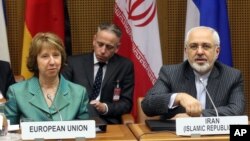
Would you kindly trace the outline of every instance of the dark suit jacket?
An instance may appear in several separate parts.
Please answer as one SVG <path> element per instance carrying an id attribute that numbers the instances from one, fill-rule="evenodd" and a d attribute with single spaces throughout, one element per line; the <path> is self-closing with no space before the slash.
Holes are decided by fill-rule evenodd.
<path id="1" fill-rule="evenodd" d="M 134 72 L 133 63 L 127 59 L 116 54 L 108 61 L 107 68 L 102 84 L 100 101 L 106 103 L 108 107 L 108 113 L 105 115 L 97 114 L 108 123 L 121 123 L 121 115 L 130 112 L 132 107 L 132 103 L 134 84 Z M 94 79 L 94 62 L 93 53 L 89 53 L 87 54 L 68 57 L 68 65 L 64 69 L 62 73 L 65 77 L 71 81 L 79 84 L 85 86 L 88 92 L 89 96 L 93 94 L 92 90 Z M 117 80 L 119 80 L 121 88 L 120 100 L 116 102 L 113 101 L 113 97 L 115 85 Z"/>
<path id="2" fill-rule="evenodd" d="M 193 70 L 187 61 L 177 65 L 166 65 L 162 67 L 160 71 L 158 80 L 153 87 L 147 94 L 145 98 L 142 102 L 142 108 L 146 115 L 150 116 L 159 115 L 164 115 L 163 118 L 170 118 L 176 114 L 185 112 L 184 108 L 180 106 L 172 110 L 168 109 L 170 98 L 173 93 L 184 92 L 188 93 L 192 96 L 196 98 L 196 94 L 195 77 Z M 213 101 L 217 109 L 220 116 L 239 115 L 243 114 L 245 109 L 245 104 L 243 88 L 243 79 L 240 71 L 222 64 L 216 61 L 215 64 L 210 75 L 208 79 L 207 89 L 210 94 Z M 203 116 L 216 116 L 214 108 L 209 100 L 208 96 L 206 96 L 206 108 L 202 111 Z"/>
<path id="3" fill-rule="evenodd" d="M 4 112 L 6 116 L 10 121 L 11 124 L 18 124 L 21 118 L 30 119 L 34 121 L 59 121 L 61 120 L 60 116 L 61 114 L 62 120 L 89 119 L 88 110 L 87 111 L 88 98 L 85 88 L 77 84 L 73 84 L 73 83 L 66 80 L 61 76 L 56 96 L 51 107 L 48 107 L 41 89 L 39 81 L 37 77 L 32 77 L 32 78 L 15 84 L 10 87 L 7 93 L 8 101 L 6 102 Z"/>
<path id="4" fill-rule="evenodd" d="M 8 89 L 8 88 L 10 85 L 15 83 L 15 81 L 14 76 L 10 67 L 10 64 L 9 63 L 4 61 L 0 61 L 0 90 L 5 98 L 6 98 L 6 93 Z"/>

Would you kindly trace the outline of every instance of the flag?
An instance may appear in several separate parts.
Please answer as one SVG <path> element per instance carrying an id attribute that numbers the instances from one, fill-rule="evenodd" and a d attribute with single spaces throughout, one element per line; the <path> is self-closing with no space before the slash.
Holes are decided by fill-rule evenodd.
<path id="1" fill-rule="evenodd" d="M 64 41 L 65 41 L 65 27 L 64 7 L 65 5 L 64 0 L 26 0 L 26 5 L 24 31 L 22 56 L 21 69 L 21 73 L 25 78 L 29 78 L 32 74 L 28 70 L 26 66 L 28 53 L 30 44 L 32 39 L 35 35 L 36 33 L 41 32 L 52 32 L 56 34 Z"/>
<path id="2" fill-rule="evenodd" d="M 67 0 L 64 0 L 64 27 L 65 39 L 64 41 L 65 49 L 67 56 L 73 55 L 72 54 L 72 48 L 71 33 L 70 18 L 69 16 L 67 4 Z"/>
<path id="3" fill-rule="evenodd" d="M 157 79 L 160 68 L 162 65 L 162 58 L 160 42 L 158 25 L 157 8 L 155 0 L 120 0 L 116 0 L 114 8 L 114 23 L 118 25 L 121 29 L 123 34 L 121 40 L 121 44 L 119 48 L 118 54 L 131 59 L 134 64 L 135 72 L 135 85 L 133 102 L 134 104 L 132 111 L 133 116 L 136 118 L 137 116 L 137 105 L 136 105 L 138 97 L 143 97 L 147 92 L 153 85 Z"/>
<path id="4" fill-rule="evenodd" d="M 8 46 L 7 33 L 5 19 L 4 3 L 3 2 L 5 1 L 1 0 L 0 1 L 0 60 L 4 60 L 5 61 L 10 62 L 10 59 Z"/>
<path id="5" fill-rule="evenodd" d="M 187 3 L 186 27 L 186 32 L 193 27 L 198 26 L 206 26 L 214 28 L 218 33 L 220 37 L 220 47 L 221 49 L 218 60 L 227 65 L 232 66 L 233 64 L 232 59 L 231 46 L 231 42 L 229 24 L 227 9 L 227 1 L 225 0 L 188 0 Z"/>

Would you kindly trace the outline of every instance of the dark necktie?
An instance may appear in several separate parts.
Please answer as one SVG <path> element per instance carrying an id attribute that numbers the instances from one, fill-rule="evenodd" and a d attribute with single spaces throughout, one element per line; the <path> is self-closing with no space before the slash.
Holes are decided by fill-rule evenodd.
<path id="1" fill-rule="evenodd" d="M 93 93 L 91 97 L 91 100 L 95 100 L 98 96 L 100 92 L 102 82 L 103 70 L 103 66 L 107 63 L 100 62 L 98 63 L 99 67 L 99 68 L 96 75 L 93 87 Z"/>

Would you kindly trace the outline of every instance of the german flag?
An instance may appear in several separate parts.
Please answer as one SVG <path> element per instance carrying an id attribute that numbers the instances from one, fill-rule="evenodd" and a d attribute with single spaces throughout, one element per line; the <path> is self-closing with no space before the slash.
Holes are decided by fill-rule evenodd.
<path id="1" fill-rule="evenodd" d="M 26 0 L 25 15 L 24 32 L 23 39 L 23 43 L 21 69 L 21 73 L 26 79 L 32 76 L 32 73 L 28 71 L 27 67 L 26 66 L 27 62 L 27 58 L 31 41 L 35 34 L 39 32 L 52 32 L 58 35 L 63 41 L 65 38 L 65 31 L 64 27 L 65 23 L 64 14 L 64 1 L 62 0 Z"/>

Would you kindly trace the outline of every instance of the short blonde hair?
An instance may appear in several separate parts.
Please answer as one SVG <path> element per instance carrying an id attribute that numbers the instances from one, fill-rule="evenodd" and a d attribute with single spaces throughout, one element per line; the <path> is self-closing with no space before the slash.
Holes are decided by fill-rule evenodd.
<path id="1" fill-rule="evenodd" d="M 38 68 L 37 59 L 38 54 L 40 53 L 42 49 L 47 48 L 52 48 L 57 50 L 61 53 L 62 59 L 62 64 L 61 69 L 64 67 L 66 59 L 66 54 L 64 49 L 64 45 L 63 42 L 60 37 L 59 38 L 56 34 L 48 32 L 44 33 L 42 32 L 40 32 L 36 34 L 32 40 L 31 43 L 29 50 L 29 54 L 27 60 L 27 67 L 29 71 L 34 73 L 35 76 L 38 76 L 39 72 Z"/>

